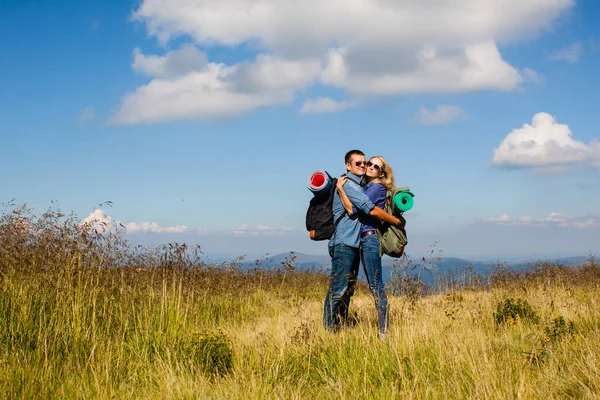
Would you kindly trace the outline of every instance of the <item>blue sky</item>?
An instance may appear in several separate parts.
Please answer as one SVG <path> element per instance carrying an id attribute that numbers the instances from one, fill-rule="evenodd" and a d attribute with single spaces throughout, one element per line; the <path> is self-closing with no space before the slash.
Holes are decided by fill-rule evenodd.
<path id="1" fill-rule="evenodd" d="M 398 185 L 409 186 L 416 193 L 415 208 L 406 214 L 411 254 L 423 254 L 435 241 L 445 254 L 475 257 L 516 254 L 585 254 L 599 251 L 600 148 L 597 118 L 600 101 L 600 33 L 595 22 L 600 18 L 600 4 L 590 0 L 529 0 L 432 2 L 375 0 L 282 2 L 217 0 L 203 1 L 18 1 L 4 0 L 0 8 L 0 178 L 0 202 L 12 200 L 45 210 L 55 198 L 64 210 L 74 210 L 83 220 L 100 202 L 113 201 L 103 212 L 128 227 L 128 237 L 137 244 L 182 241 L 201 245 L 204 252 L 256 255 L 291 251 L 324 254 L 326 243 L 311 243 L 304 229 L 304 216 L 311 193 L 305 188 L 309 174 L 320 168 L 337 175 L 344 172 L 343 156 L 348 149 L 360 148 L 368 155 L 384 155 L 395 171 Z"/>

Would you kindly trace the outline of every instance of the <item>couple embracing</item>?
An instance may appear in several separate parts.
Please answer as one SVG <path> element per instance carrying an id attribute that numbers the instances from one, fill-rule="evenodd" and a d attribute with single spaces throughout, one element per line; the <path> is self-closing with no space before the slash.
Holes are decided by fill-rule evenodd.
<path id="1" fill-rule="evenodd" d="M 361 259 L 370 289 L 374 297 L 378 315 L 380 338 L 384 337 L 389 325 L 387 297 L 382 277 L 382 268 L 377 228 L 386 223 L 404 229 L 405 220 L 389 214 L 383 210 L 386 200 L 386 189 L 394 187 L 394 173 L 382 156 L 374 156 L 367 161 L 364 153 L 359 150 L 351 150 L 345 155 L 346 174 L 338 179 L 333 201 L 333 216 L 338 225 L 329 242 L 329 251 L 332 261 L 330 284 L 324 306 L 324 327 L 336 332 L 348 317 L 348 307 L 356 284 Z"/>

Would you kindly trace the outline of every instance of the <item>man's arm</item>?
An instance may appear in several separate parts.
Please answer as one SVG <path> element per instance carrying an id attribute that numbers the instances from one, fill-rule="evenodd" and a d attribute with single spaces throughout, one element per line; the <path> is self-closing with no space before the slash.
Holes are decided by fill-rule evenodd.
<path id="1" fill-rule="evenodd" d="M 402 217 L 398 218 L 388 213 L 382 209 L 378 207 L 374 207 L 369 214 L 373 217 L 389 224 L 397 227 L 403 230 L 406 224 L 406 220 Z"/>
<path id="2" fill-rule="evenodd" d="M 345 191 L 343 187 L 347 180 L 347 179 L 344 175 L 338 179 L 336 186 L 341 201 L 344 208 L 349 216 L 353 215 L 356 210 L 353 206 L 351 201 Z"/>
<path id="3" fill-rule="evenodd" d="M 355 183 L 351 181 L 347 181 L 343 184 L 343 188 L 347 196 L 354 207 L 354 213 L 359 211 L 365 214 L 369 214 L 375 206 L 371 200 L 365 195 L 361 187 L 360 187 Z"/>
<path id="4" fill-rule="evenodd" d="M 401 216 L 398 218 L 388 213 L 383 209 L 377 207 L 371 211 L 370 216 L 397 227 L 403 229 L 406 223 L 405 219 Z M 381 185 L 369 185 L 365 191 L 365 195 L 366 195 L 370 198 L 379 199 L 383 199 L 387 202 L 386 195 L 386 188 Z"/>

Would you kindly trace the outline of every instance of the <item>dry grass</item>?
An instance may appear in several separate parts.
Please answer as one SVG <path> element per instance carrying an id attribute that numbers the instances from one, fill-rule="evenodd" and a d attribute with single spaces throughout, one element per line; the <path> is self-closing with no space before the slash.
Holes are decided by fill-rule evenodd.
<path id="1" fill-rule="evenodd" d="M 460 285 L 442 292 L 420 297 L 394 296 L 390 298 L 391 330 L 383 343 L 379 338 L 373 301 L 366 287 L 360 287 L 351 307 L 355 313 L 355 324 L 334 335 L 321 328 L 322 305 L 329 278 L 316 272 L 288 269 L 276 271 L 243 271 L 238 268 L 205 266 L 197 250 L 176 244 L 147 249 L 129 247 L 117 229 L 99 232 L 92 227 L 82 226 L 76 218 L 52 209 L 38 218 L 24 207 L 9 207 L 0 220 L 0 392 L 9 398 L 434 398 L 526 398 L 597 398 L 600 394 L 600 295 L 600 268 L 593 259 L 582 269 L 541 264 L 525 272 L 497 270 L 488 284 Z M 205 362 L 206 350 L 196 345 L 199 337 L 212 333 L 233 347 L 232 367 L 219 374 L 210 374 Z M 518 317 L 496 324 L 492 315 L 506 298 L 525 299 L 540 317 L 537 323 Z M 210 357 L 227 359 L 226 346 Z"/>

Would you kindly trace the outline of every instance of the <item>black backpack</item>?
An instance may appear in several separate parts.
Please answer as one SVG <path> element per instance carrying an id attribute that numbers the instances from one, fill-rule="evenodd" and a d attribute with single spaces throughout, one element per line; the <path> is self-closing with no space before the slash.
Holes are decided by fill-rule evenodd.
<path id="1" fill-rule="evenodd" d="M 326 172 L 331 181 L 331 185 L 328 192 L 316 194 L 310 201 L 306 216 L 306 228 L 309 232 L 314 230 L 315 234 L 311 239 L 316 241 L 327 240 L 331 239 L 336 228 L 342 218 L 346 215 L 345 210 L 342 214 L 336 221 L 334 221 L 333 214 L 333 201 L 336 188 L 337 178 L 333 178 Z"/>

